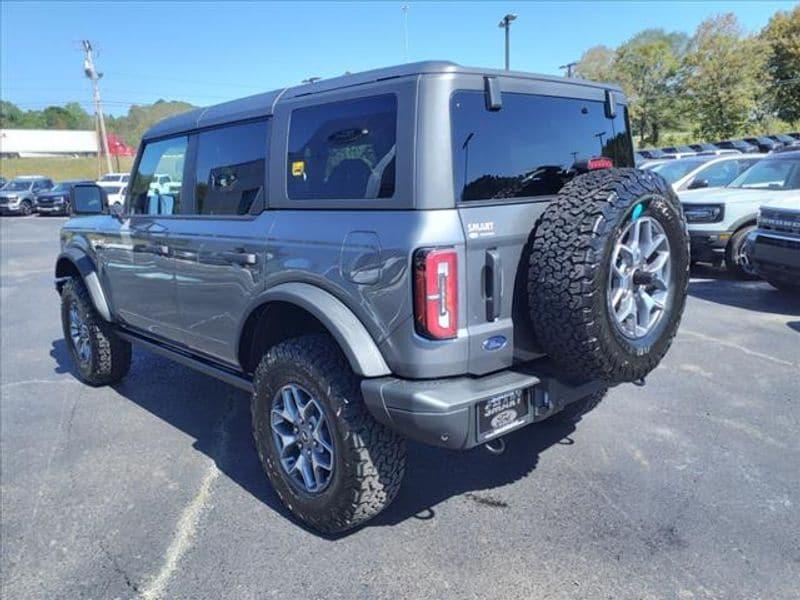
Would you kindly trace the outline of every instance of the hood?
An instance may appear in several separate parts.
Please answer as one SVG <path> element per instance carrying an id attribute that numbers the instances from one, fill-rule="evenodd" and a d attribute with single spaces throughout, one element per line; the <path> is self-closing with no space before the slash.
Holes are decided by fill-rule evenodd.
<path id="1" fill-rule="evenodd" d="M 679 198 L 682 203 L 693 204 L 720 203 L 756 203 L 760 205 L 788 200 L 800 201 L 800 190 L 786 190 L 786 191 L 763 189 L 720 188 L 708 190 L 704 189 L 686 191 L 679 194 Z"/>
<path id="2" fill-rule="evenodd" d="M 800 191 L 796 192 L 791 192 L 791 197 L 778 200 L 772 200 L 761 205 L 761 208 L 773 210 L 790 210 L 800 212 Z"/>

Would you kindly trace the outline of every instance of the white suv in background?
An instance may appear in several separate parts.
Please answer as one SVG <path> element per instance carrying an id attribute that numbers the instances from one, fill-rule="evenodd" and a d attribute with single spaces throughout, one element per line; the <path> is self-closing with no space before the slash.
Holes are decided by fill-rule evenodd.
<path id="1" fill-rule="evenodd" d="M 692 262 L 724 263 L 731 272 L 742 278 L 751 277 L 755 275 L 745 253 L 745 242 L 748 234 L 755 229 L 759 207 L 777 201 L 796 201 L 800 207 L 800 149 L 789 148 L 768 154 L 732 181 L 727 187 L 715 189 L 696 189 L 679 193 L 687 221 L 691 240 Z"/>
<path id="2" fill-rule="evenodd" d="M 692 157 L 671 161 L 652 167 L 652 170 L 666 179 L 678 193 L 688 190 L 717 188 L 729 185 L 734 179 L 761 159 L 765 155 L 757 154 L 730 154 L 721 156 L 699 155 Z"/>
<path id="3" fill-rule="evenodd" d="M 115 173 L 113 172 L 104 174 L 97 183 L 101 185 L 106 183 L 111 184 L 127 184 L 129 177 L 129 173 Z"/>

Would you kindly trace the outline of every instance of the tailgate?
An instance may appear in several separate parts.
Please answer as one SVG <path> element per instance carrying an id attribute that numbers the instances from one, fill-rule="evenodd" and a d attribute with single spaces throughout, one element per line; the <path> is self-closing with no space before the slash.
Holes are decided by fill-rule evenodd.
<path id="1" fill-rule="evenodd" d="M 528 257 L 525 251 L 534 223 L 546 207 L 548 202 L 523 202 L 458 208 L 466 242 L 466 271 L 465 285 L 467 313 L 466 318 L 469 335 L 469 373 L 482 374 L 509 367 L 515 361 L 531 360 L 539 355 L 536 351 L 527 313 L 527 271 Z"/>

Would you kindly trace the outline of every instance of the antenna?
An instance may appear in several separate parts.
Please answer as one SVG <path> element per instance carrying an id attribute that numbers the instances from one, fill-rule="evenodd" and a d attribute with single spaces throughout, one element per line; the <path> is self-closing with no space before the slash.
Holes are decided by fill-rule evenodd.
<path id="1" fill-rule="evenodd" d="M 404 3 L 401 7 L 403 18 L 403 33 L 404 55 L 404 62 L 408 63 L 409 61 L 408 29 L 408 17 L 409 5 Z"/>

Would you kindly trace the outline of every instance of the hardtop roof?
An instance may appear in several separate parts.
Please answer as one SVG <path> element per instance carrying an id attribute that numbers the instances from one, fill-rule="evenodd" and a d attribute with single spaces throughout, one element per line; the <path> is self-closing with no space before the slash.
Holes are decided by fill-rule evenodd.
<path id="1" fill-rule="evenodd" d="M 164 119 L 147 130 L 143 136 L 144 140 L 185 132 L 204 127 L 272 115 L 279 100 L 309 95 L 391 79 L 426 74 L 462 74 L 556 82 L 606 89 L 623 92 L 616 84 L 601 83 L 580 79 L 536 74 L 524 72 L 462 66 L 448 61 L 423 61 L 339 76 L 258 94 L 207 107 L 199 108 Z"/>

